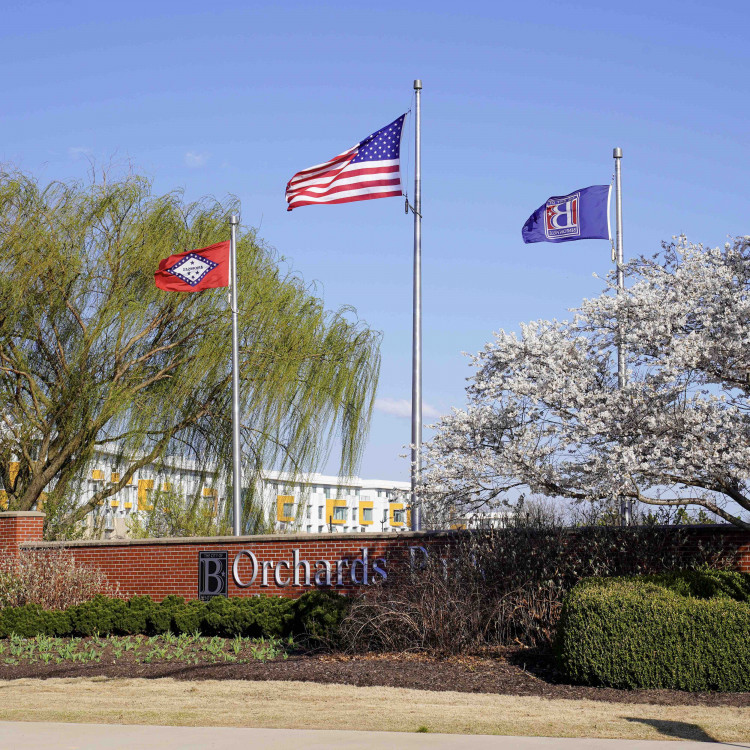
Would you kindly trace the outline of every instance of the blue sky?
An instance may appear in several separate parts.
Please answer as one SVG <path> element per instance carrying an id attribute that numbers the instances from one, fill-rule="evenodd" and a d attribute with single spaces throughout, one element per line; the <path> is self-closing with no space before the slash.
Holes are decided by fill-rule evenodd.
<path id="1" fill-rule="evenodd" d="M 384 332 L 380 400 L 360 473 L 368 477 L 407 479 L 408 463 L 400 455 L 409 439 L 408 401 L 410 397 L 412 223 L 398 198 L 285 211 L 284 188 L 292 173 L 339 153 L 410 108 L 413 78 L 423 79 L 423 178 L 424 396 L 426 416 L 462 405 L 469 368 L 462 352 L 477 352 L 497 329 L 514 330 L 521 321 L 563 317 L 584 298 L 598 294 L 611 263 L 607 241 L 524 245 L 519 234 L 524 221 L 548 196 L 611 181 L 613 146 L 622 146 L 625 257 L 656 252 L 661 241 L 683 232 L 691 239 L 717 246 L 729 235 L 747 234 L 748 96 L 748 15 L 742 2 L 538 2 L 534 3 L 358 2 L 152 2 L 148 3 L 4 2 L 0 14 L 0 74 L 2 82 L 0 158 L 46 180 L 83 178 L 90 162 L 129 164 L 153 179 L 157 192 L 183 188 L 188 198 L 235 193 L 242 200 L 242 217 L 308 281 L 317 281 L 328 306 L 352 305 L 369 325 Z M 401 157 L 413 152 L 411 122 Z"/>

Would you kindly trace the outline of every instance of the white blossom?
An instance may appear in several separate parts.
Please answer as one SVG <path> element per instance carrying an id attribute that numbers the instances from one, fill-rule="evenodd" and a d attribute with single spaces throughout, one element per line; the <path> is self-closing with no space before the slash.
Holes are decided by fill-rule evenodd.
<path id="1" fill-rule="evenodd" d="M 520 336 L 501 331 L 470 361 L 476 372 L 467 388 L 468 405 L 440 419 L 435 437 L 425 445 L 423 479 L 426 500 L 438 506 L 469 512 L 501 500 L 512 487 L 582 501 L 605 501 L 623 497 L 654 505 L 698 505 L 732 523 L 750 529 L 750 293 L 750 237 L 739 238 L 722 249 L 707 249 L 680 238 L 655 257 L 634 259 L 625 268 L 630 288 L 618 295 L 611 275 L 608 290 L 595 299 L 585 300 L 570 321 L 538 321 L 522 325 Z M 627 358 L 627 384 L 623 390 L 617 386 L 617 346 L 620 329 Z"/>

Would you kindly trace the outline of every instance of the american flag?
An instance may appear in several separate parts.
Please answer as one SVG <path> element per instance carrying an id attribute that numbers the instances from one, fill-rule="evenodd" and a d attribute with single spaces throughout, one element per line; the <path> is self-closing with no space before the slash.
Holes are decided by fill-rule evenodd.
<path id="1" fill-rule="evenodd" d="M 355 146 L 326 162 L 303 170 L 294 175 L 286 186 L 287 211 L 303 205 L 341 203 L 402 195 L 399 163 L 401 134 L 406 113 L 388 125 L 370 135 Z"/>

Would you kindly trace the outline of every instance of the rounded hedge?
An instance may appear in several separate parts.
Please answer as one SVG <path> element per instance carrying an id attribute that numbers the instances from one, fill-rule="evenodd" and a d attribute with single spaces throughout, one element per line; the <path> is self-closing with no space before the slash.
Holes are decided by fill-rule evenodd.
<path id="1" fill-rule="evenodd" d="M 692 691 L 750 691 L 750 575 L 712 571 L 685 571 L 687 572 L 625 578 L 589 579 L 574 587 L 563 604 L 555 646 L 560 669 L 574 682 L 620 688 L 662 688 Z"/>

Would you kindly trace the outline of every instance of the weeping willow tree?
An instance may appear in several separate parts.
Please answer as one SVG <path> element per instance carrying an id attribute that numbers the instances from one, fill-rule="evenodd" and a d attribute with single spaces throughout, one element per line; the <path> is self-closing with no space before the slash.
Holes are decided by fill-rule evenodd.
<path id="1" fill-rule="evenodd" d="M 228 239 L 229 215 L 238 210 L 237 200 L 185 202 L 180 192 L 154 196 L 149 181 L 138 177 L 41 186 L 29 175 L 0 172 L 0 473 L 10 510 L 33 510 L 44 497 L 45 508 L 58 508 L 56 527 L 61 534 L 127 485 L 137 470 L 176 455 L 221 476 L 231 476 L 231 321 L 225 288 L 185 294 L 156 289 L 153 276 L 161 257 Z M 354 473 L 367 433 L 379 369 L 379 335 L 357 320 L 350 307 L 331 312 L 300 278 L 285 270 L 251 230 L 241 230 L 238 240 L 241 414 L 244 469 L 249 486 L 265 466 L 298 473 L 316 469 L 338 442 L 341 474 Z M 120 480 L 105 485 L 85 503 L 78 501 L 80 480 L 99 451 L 115 451 Z M 244 527 L 260 516 L 251 493 L 245 494 Z"/>

